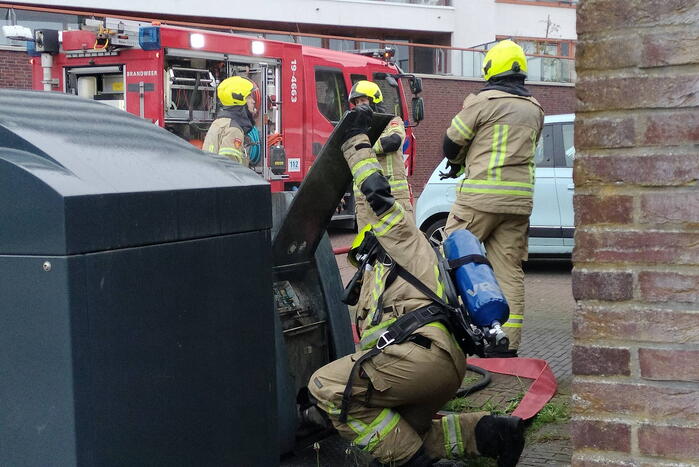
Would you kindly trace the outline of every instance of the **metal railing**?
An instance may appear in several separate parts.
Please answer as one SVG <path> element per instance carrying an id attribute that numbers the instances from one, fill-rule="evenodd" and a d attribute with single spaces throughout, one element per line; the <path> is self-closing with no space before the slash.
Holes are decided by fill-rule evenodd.
<path id="1" fill-rule="evenodd" d="M 528 80 L 531 81 L 574 83 L 576 78 L 575 67 L 575 60 L 571 58 L 565 57 L 538 55 L 527 55 L 528 73 Z M 451 74 L 459 76 L 477 78 L 482 76 L 482 66 L 486 51 L 474 50 L 456 50 L 452 52 Z"/>
<path id="2" fill-rule="evenodd" d="M 169 24 L 207 29 L 232 31 L 277 40 L 324 46 L 337 50 L 337 43 L 353 42 L 347 48 L 364 48 L 373 43 L 378 47 L 395 46 L 398 52 L 395 58 L 396 62 L 405 72 L 474 78 L 481 78 L 482 62 L 486 52 L 487 43 L 477 48 L 464 48 L 404 42 L 396 39 L 391 40 L 370 38 L 362 38 L 321 34 L 290 32 L 285 31 L 235 27 L 173 20 L 158 20 L 163 24 Z M 528 55 L 528 81 L 537 81 L 567 83 L 575 83 L 575 59 L 568 57 L 544 55 Z M 20 10 L 31 10 L 43 13 L 57 13 L 63 16 L 67 15 L 96 16 L 94 12 L 30 6 L 13 5 L 0 3 L 0 8 L 14 7 Z M 154 18 L 121 15 L 115 16 L 126 20 L 151 22 Z M 409 0 L 421 4 L 432 3 L 428 0 Z"/>

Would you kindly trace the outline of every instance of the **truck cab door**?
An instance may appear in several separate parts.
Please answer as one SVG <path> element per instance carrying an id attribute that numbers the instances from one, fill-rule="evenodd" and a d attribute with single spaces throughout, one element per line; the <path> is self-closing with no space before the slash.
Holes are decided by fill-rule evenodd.
<path id="1" fill-rule="evenodd" d="M 316 156 L 329 137 L 335 126 L 342 118 L 343 114 L 349 108 L 348 99 L 348 91 L 343 71 L 340 67 L 334 67 L 314 64 L 313 69 L 314 81 L 314 92 L 310 101 L 310 112 L 312 116 L 313 127 L 312 132 L 312 147 L 313 155 Z"/>

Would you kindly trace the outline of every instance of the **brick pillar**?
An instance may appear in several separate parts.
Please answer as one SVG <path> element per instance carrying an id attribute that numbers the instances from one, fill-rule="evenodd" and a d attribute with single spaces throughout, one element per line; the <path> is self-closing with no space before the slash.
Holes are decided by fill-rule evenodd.
<path id="1" fill-rule="evenodd" d="M 573 282 L 573 293 L 577 303 L 574 323 L 573 374 L 573 466 L 637 466 L 693 464 L 699 459 L 699 185 L 699 3 L 695 0 L 581 0 L 578 9 L 576 160 L 574 169 L 576 225 Z"/>

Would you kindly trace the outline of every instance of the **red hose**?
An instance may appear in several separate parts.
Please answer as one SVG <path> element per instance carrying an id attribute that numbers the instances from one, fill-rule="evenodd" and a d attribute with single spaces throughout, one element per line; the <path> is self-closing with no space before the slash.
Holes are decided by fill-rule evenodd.
<path id="1" fill-rule="evenodd" d="M 333 249 L 334 256 L 335 255 L 339 255 L 346 254 L 350 251 L 351 247 L 347 246 L 348 247 L 341 247 Z"/>

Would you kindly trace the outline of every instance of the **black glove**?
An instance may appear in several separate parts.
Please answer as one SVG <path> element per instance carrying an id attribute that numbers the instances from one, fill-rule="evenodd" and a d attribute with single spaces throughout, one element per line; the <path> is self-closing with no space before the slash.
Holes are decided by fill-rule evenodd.
<path id="1" fill-rule="evenodd" d="M 463 172 L 463 166 L 459 164 L 455 164 L 447 160 L 446 168 L 449 168 L 448 172 L 439 172 L 439 177 L 441 181 L 447 178 L 458 178 Z"/>
<path id="2" fill-rule="evenodd" d="M 346 118 L 349 118 L 348 128 L 343 136 L 343 142 L 350 138 L 359 134 L 367 134 L 373 119 L 373 110 L 367 105 L 359 105 L 350 111 Z"/>

